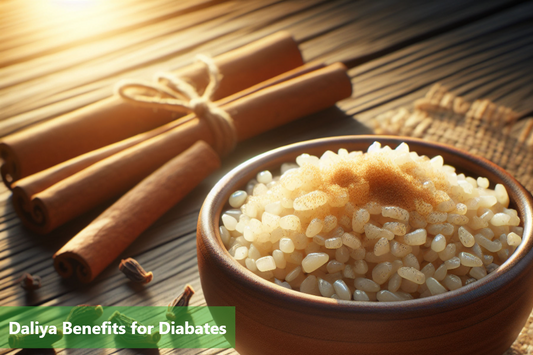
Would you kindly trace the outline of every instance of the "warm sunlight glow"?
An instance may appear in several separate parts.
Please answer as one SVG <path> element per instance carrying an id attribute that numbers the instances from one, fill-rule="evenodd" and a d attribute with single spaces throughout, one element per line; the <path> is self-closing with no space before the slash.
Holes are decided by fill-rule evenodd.
<path id="1" fill-rule="evenodd" d="M 71 40 L 83 39 L 89 37 L 108 31 L 113 28 L 116 20 L 116 11 L 112 11 L 117 7 L 120 7 L 119 3 L 113 1 L 97 0 L 41 0 L 37 1 L 25 1 L 28 16 L 34 17 L 37 24 L 45 31 L 55 35 L 46 39 L 61 42 L 67 42 Z"/>
<path id="2" fill-rule="evenodd" d="M 69 15 L 78 17 L 83 13 L 87 12 L 92 13 L 99 8 L 104 8 L 106 1 L 102 0 L 42 0 L 40 1 L 32 1 L 27 3 L 27 6 L 32 9 L 31 12 L 38 12 L 42 15 L 49 16 L 56 16 Z"/>
<path id="3" fill-rule="evenodd" d="M 98 1 L 92 0 L 51 0 L 50 2 L 59 4 L 60 5 L 73 6 L 78 5 L 89 6 Z"/>

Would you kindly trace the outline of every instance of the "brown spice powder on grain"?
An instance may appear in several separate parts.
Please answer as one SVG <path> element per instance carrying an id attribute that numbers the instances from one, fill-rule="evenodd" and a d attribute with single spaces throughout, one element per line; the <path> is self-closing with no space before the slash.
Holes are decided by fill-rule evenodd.
<path id="1" fill-rule="evenodd" d="M 423 181 L 415 175 L 417 163 L 404 164 L 401 168 L 392 162 L 389 157 L 384 154 L 364 154 L 354 160 L 341 162 L 335 165 L 333 169 L 325 174 L 322 185 L 320 189 L 332 197 L 337 195 L 340 187 L 347 189 L 350 201 L 355 206 L 362 206 L 371 201 L 377 202 L 384 206 L 397 206 L 410 211 L 416 209 L 415 200 L 422 200 L 433 205 L 437 204 L 436 197 L 431 191 L 423 187 Z M 442 174 L 431 174 L 428 178 L 432 180 L 437 188 L 445 187 L 446 177 Z"/>

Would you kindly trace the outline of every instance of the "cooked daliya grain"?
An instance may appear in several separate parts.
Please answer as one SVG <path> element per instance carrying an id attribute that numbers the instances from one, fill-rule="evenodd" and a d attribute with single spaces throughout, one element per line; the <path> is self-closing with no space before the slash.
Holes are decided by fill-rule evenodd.
<path id="1" fill-rule="evenodd" d="M 489 189 L 490 182 L 484 177 L 472 178 L 455 172 L 455 168 L 445 165 L 441 155 L 430 159 L 411 151 L 405 142 L 393 150 L 376 142 L 370 146 L 367 152 L 327 151 L 320 157 L 304 154 L 299 156 L 294 163 L 282 164 L 280 176 L 273 176 L 270 171 L 262 171 L 247 186 L 246 191 L 235 191 L 228 200 L 232 208 L 222 215 L 220 233 L 222 241 L 234 259 L 252 272 L 281 286 L 314 295 L 343 300 L 393 302 L 431 296 L 454 290 L 478 280 L 495 271 L 521 244 L 523 231 L 517 211 L 509 208 L 509 197 L 504 186 L 497 183 L 494 189 Z"/>

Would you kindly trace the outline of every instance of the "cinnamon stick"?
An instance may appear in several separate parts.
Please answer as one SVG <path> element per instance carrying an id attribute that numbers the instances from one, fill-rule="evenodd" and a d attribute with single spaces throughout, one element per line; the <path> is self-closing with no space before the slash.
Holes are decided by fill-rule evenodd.
<path id="1" fill-rule="evenodd" d="M 103 202 L 126 191 L 167 161 L 201 139 L 212 145 L 214 138 L 208 123 L 197 118 L 192 118 L 184 123 L 116 153 L 68 177 L 30 197 L 16 186 L 13 190 L 13 201 L 17 212 L 27 227 L 39 233 L 46 233 Z M 230 102 L 222 106 L 233 118 L 239 142 L 298 118 L 331 106 L 338 101 L 351 95 L 351 83 L 344 66 L 338 63 L 277 84 Z"/>
<path id="2" fill-rule="evenodd" d="M 216 152 L 207 143 L 199 141 L 165 164 L 123 196 L 90 224 L 73 238 L 54 255 L 54 265 L 58 273 L 64 277 L 69 277 L 75 274 L 83 282 L 90 282 L 115 259 L 147 228 L 188 193 L 206 177 L 220 166 L 220 160 Z"/>
<path id="3" fill-rule="evenodd" d="M 137 107 L 125 102 L 116 95 L 6 137 L 0 145 L 0 152 L 3 162 L 0 172 L 5 183 L 9 187 L 15 181 L 58 164 L 72 158 L 149 130 L 174 120 L 180 114 L 176 112 Z M 220 99 L 304 64 L 296 43 L 288 33 L 281 32 L 213 58 L 224 78 L 221 82 L 214 99 Z M 207 84 L 208 78 L 202 65 L 196 63 L 172 72 L 192 82 L 202 91 Z"/>

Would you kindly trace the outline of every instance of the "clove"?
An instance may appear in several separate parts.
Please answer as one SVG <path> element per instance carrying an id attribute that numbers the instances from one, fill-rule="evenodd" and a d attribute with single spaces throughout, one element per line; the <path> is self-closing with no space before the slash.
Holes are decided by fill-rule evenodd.
<path id="1" fill-rule="evenodd" d="M 19 280 L 19 282 L 22 288 L 26 290 L 31 291 L 35 290 L 41 287 L 41 279 L 40 277 L 36 275 L 32 275 L 28 273 L 24 273 Z"/>
<path id="2" fill-rule="evenodd" d="M 184 291 L 169 304 L 166 314 L 166 317 L 168 320 L 175 321 L 180 313 L 186 311 L 190 301 L 195 292 L 191 285 L 187 284 L 184 288 Z"/>
<path id="3" fill-rule="evenodd" d="M 146 284 L 152 281 L 153 277 L 153 272 L 146 272 L 142 266 L 133 258 L 128 258 L 122 260 L 119 266 L 119 270 L 123 272 L 130 280 L 137 283 Z"/>

